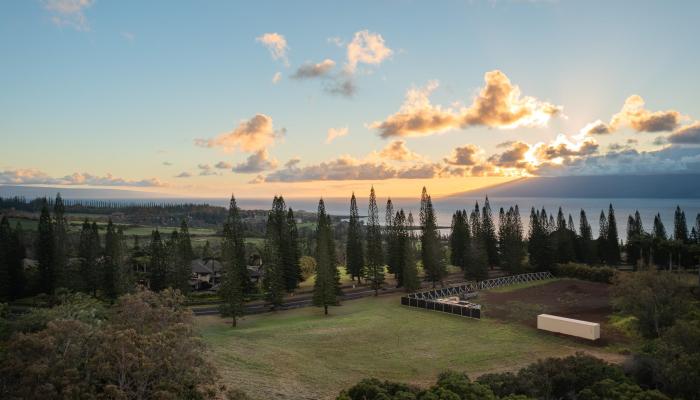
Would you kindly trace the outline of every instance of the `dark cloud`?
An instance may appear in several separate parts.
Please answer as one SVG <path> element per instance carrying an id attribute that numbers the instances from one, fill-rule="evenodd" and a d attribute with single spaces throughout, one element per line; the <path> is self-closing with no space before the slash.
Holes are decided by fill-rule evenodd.
<path id="1" fill-rule="evenodd" d="M 234 172 L 243 173 L 257 173 L 273 169 L 277 167 L 277 161 L 273 159 L 270 159 L 268 154 L 266 150 L 262 150 L 250 155 L 245 162 L 238 164 L 232 168 Z"/>
<path id="2" fill-rule="evenodd" d="M 675 144 L 700 144 L 700 121 L 697 121 L 692 124 L 681 128 L 676 131 L 668 137 L 668 141 Z"/>
<path id="3" fill-rule="evenodd" d="M 464 166 L 473 166 L 479 162 L 479 154 L 483 151 L 477 146 L 472 144 L 468 144 L 460 147 L 454 148 L 450 157 L 444 158 L 444 162 L 451 165 Z"/>
<path id="4" fill-rule="evenodd" d="M 291 77 L 293 79 L 299 79 L 297 80 L 319 78 L 327 76 L 332 70 L 335 66 L 335 61 L 328 59 L 326 59 L 319 63 L 308 63 L 301 65 Z"/>

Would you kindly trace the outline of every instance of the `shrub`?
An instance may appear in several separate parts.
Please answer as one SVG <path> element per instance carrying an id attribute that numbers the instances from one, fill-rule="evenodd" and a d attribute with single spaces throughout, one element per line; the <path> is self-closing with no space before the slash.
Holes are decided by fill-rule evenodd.
<path id="1" fill-rule="evenodd" d="M 308 256 L 302 256 L 300 259 L 300 267 L 303 279 L 305 280 L 313 276 L 316 272 L 316 261 L 314 257 Z"/>
<path id="2" fill-rule="evenodd" d="M 573 263 L 568 263 L 566 264 L 556 264 L 553 269 L 554 276 L 563 277 L 567 277 L 590 281 L 605 283 L 612 283 L 617 271 L 613 268 L 607 267 L 597 267 Z"/>

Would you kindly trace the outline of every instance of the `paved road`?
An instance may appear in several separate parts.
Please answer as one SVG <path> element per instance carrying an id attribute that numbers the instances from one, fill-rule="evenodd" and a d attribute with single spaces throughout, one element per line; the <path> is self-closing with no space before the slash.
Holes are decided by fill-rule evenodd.
<path id="1" fill-rule="evenodd" d="M 300 295 L 298 299 L 292 298 L 287 298 L 282 306 L 277 308 L 277 310 L 286 310 L 310 306 L 312 305 L 312 296 L 309 292 L 308 294 Z M 374 289 L 349 291 L 342 296 L 341 300 L 350 300 L 374 296 Z M 258 314 L 272 311 L 269 304 L 259 303 L 246 305 L 246 314 Z M 212 305 L 212 306 L 193 308 L 193 312 L 195 316 L 213 315 L 219 315 L 218 305 Z M 403 292 L 403 288 L 396 288 L 390 287 L 379 291 L 379 296 Z M 455 279 L 443 282 L 444 286 L 460 283 L 464 281 L 463 279 Z M 422 282 L 422 288 L 428 288 L 432 286 L 430 282 Z"/>

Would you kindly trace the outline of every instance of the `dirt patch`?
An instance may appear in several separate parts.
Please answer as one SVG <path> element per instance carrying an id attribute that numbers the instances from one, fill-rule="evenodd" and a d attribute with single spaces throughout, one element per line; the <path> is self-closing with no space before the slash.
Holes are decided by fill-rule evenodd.
<path id="1" fill-rule="evenodd" d="M 503 292 L 483 292 L 475 302 L 482 304 L 485 317 L 512 322 L 517 322 L 530 327 L 536 328 L 538 314 L 545 313 L 565 317 L 600 323 L 601 327 L 601 339 L 594 343 L 600 346 L 626 342 L 628 338 L 608 323 L 608 318 L 613 312 L 611 304 L 610 285 L 606 284 L 569 279 L 564 279 L 541 285 Z M 573 340 L 591 343 L 582 339 L 571 338 Z"/>

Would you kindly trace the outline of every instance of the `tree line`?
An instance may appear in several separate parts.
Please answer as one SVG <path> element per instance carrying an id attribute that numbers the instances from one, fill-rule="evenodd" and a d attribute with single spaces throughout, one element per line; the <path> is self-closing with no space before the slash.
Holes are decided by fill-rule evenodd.
<path id="1" fill-rule="evenodd" d="M 453 214 L 449 243 L 451 264 L 461 267 L 467 279 L 484 279 L 490 267 L 499 267 L 513 274 L 521 273 L 526 270 L 551 270 L 555 264 L 577 262 L 592 265 L 616 266 L 625 261 L 636 269 L 643 266 L 689 267 L 694 265 L 700 252 L 700 213 L 689 233 L 684 212 L 678 206 L 675 212 L 674 233 L 670 238 L 667 234 L 659 214 L 655 216 L 653 232 L 647 233 L 643 228 L 639 211 L 628 218 L 627 238 L 626 243 L 622 243 L 619 236 L 614 208 L 611 203 L 607 211 L 601 209 L 598 237 L 594 238 L 585 210 L 581 210 L 579 216 L 578 231 L 571 215 L 565 216 L 560 207 L 556 214 L 548 214 L 544 207 L 540 210 L 531 209 L 529 219 L 529 232 L 525 238 L 519 209 L 517 205 L 507 209 L 500 208 L 497 230 L 493 221 L 488 196 L 482 207 L 477 203 L 472 211 L 459 210 Z"/>
<path id="2" fill-rule="evenodd" d="M 0 299 L 7 301 L 41 293 L 52 295 L 60 288 L 83 292 L 112 301 L 122 294 L 133 291 L 138 281 L 146 281 L 151 289 L 158 291 L 168 287 L 178 289 L 185 294 L 190 289 L 191 261 L 195 258 L 186 220 L 166 238 L 162 238 L 158 229 L 153 230 L 148 248 L 142 249 L 136 244 L 130 255 L 127 250 L 126 239 L 121 226 L 116 226 L 109 218 L 102 236 L 96 221 L 84 220 L 76 243 L 70 240 L 63 199 L 59 194 L 50 209 L 48 201 L 44 201 L 41 209 L 36 232 L 29 243 L 20 222 L 11 228 L 7 215 L 0 218 L 0 279 Z M 135 258 L 146 255 L 147 275 L 139 276 L 133 268 Z M 31 248 L 36 265 L 25 266 L 29 248 Z"/>

